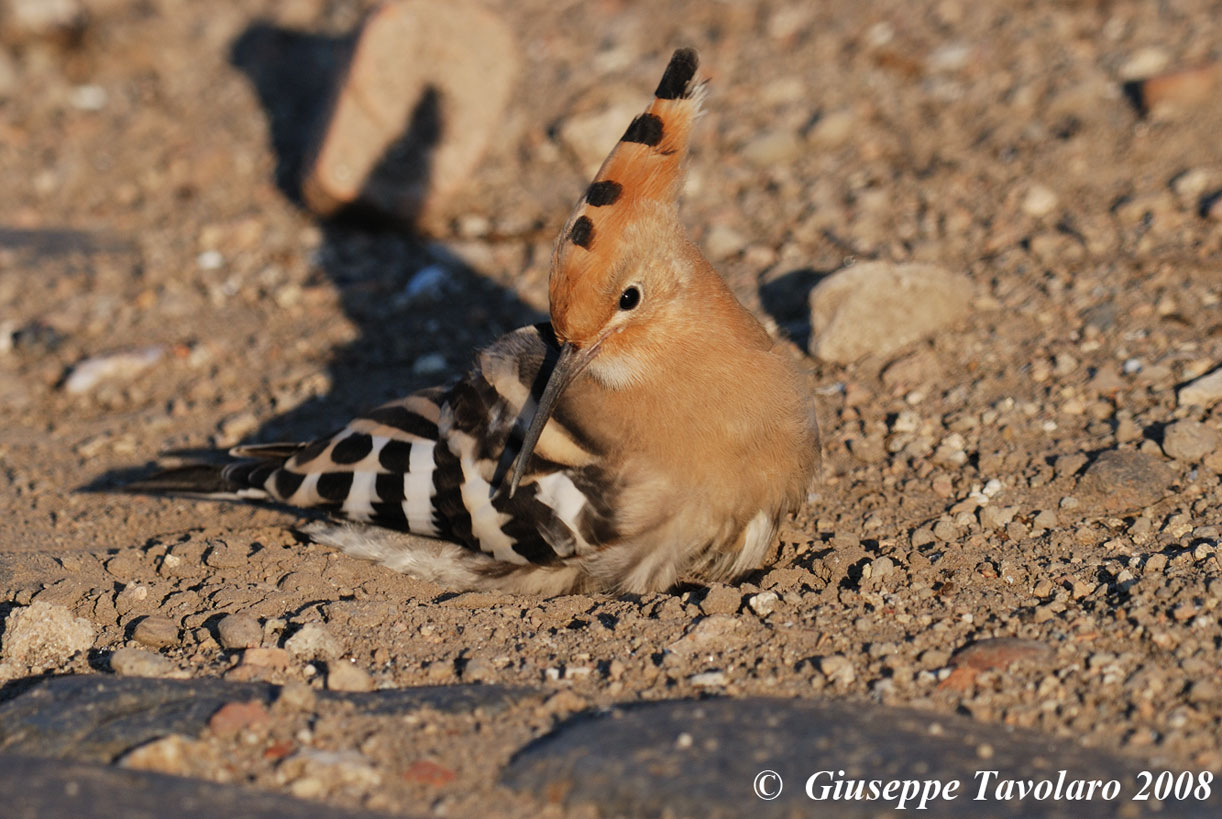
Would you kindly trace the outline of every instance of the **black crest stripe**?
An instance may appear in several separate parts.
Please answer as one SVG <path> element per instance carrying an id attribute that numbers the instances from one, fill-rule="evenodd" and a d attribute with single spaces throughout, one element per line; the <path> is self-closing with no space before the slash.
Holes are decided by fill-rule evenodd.
<path id="1" fill-rule="evenodd" d="M 352 486 L 353 476 L 352 472 L 327 472 L 319 475 L 316 487 L 318 494 L 324 499 L 341 503 L 347 498 Z"/>
<path id="2" fill-rule="evenodd" d="M 638 116 L 634 119 L 620 141 L 643 144 L 651 147 L 659 144 L 663 135 L 663 123 L 660 117 L 646 113 Z"/>
<path id="3" fill-rule="evenodd" d="M 570 233 L 570 238 L 573 243 L 588 250 L 593 240 L 594 232 L 592 220 L 586 216 L 582 216 L 576 220 Z"/>
<path id="4" fill-rule="evenodd" d="M 370 435 L 361 433 L 354 433 L 339 441 L 334 447 L 331 453 L 331 459 L 338 464 L 354 464 L 364 459 L 372 450 L 372 439 Z"/>
<path id="5" fill-rule="evenodd" d="M 587 191 L 585 199 L 588 204 L 595 207 L 600 207 L 614 204 L 619 198 L 622 192 L 622 187 L 620 183 L 610 180 L 592 182 Z"/>
<path id="6" fill-rule="evenodd" d="M 655 92 L 655 96 L 662 99 L 674 99 L 688 97 L 688 86 L 692 79 L 698 66 L 698 56 L 694 49 L 684 48 L 675 51 Z"/>

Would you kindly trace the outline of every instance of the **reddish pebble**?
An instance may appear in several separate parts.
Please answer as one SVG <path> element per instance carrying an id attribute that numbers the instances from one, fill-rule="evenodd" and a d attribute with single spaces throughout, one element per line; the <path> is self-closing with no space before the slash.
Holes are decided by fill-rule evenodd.
<path id="1" fill-rule="evenodd" d="M 406 780 L 438 787 L 448 784 L 456 778 L 455 771 L 431 761 L 425 760 L 419 760 L 412 763 L 402 776 Z"/>
<path id="2" fill-rule="evenodd" d="M 266 708 L 261 702 L 255 701 L 247 702 L 230 702 L 223 706 L 209 718 L 208 726 L 214 735 L 221 737 L 230 737 L 243 730 L 256 727 L 265 724 L 270 721 L 270 716 Z"/>

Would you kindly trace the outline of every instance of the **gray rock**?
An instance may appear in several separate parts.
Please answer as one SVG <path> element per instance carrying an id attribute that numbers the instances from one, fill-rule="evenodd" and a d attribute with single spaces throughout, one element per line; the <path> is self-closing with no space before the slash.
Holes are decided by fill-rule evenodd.
<path id="1" fill-rule="evenodd" d="M 211 716 L 226 703 L 256 701 L 269 705 L 279 697 L 280 687 L 266 683 L 250 683 L 211 679 L 180 680 L 85 675 L 48 678 L 0 705 L 0 752 L 108 763 L 133 747 L 169 734 L 198 736 Z M 493 713 L 531 694 L 530 690 L 491 685 L 417 687 L 366 693 L 316 692 L 319 699 L 352 703 L 357 713 L 368 715 L 403 715 L 426 707 L 448 713 L 467 713 L 479 707 Z"/>
<path id="2" fill-rule="evenodd" d="M 339 814 L 334 807 L 252 789 L 142 771 L 121 769 L 110 766 L 6 754 L 0 754 L 0 793 L 4 793 L 4 815 L 12 819 L 39 819 L 56 816 L 88 817 L 92 819 L 150 819 L 167 815 L 169 805 L 176 819 L 210 819 L 217 816 L 240 816 L 252 819 L 277 819 L 288 816 L 298 819 L 331 819 Z M 342 815 L 356 818 L 382 815 L 346 808 Z"/>
<path id="3" fill-rule="evenodd" d="M 965 317 L 970 312 L 973 284 L 965 276 L 928 264 L 894 264 L 883 262 L 868 262 L 844 269 L 821 280 L 812 290 L 810 296 L 812 330 L 811 353 L 820 359 L 846 365 L 866 355 L 886 356 Z"/>
<path id="4" fill-rule="evenodd" d="M 626 707 L 596 717 L 578 716 L 518 753 L 503 772 L 502 783 L 545 799 L 560 799 L 568 806 L 596 806 L 600 815 L 708 817 L 823 815 L 866 817 L 892 814 L 898 800 L 813 802 L 806 794 L 807 779 L 824 771 L 813 783 L 816 793 L 842 770 L 844 779 L 912 780 L 962 783 L 955 800 L 931 799 L 927 805 L 930 815 L 1042 816 L 1047 817 L 1115 816 L 1137 790 L 1138 762 L 1036 733 L 951 715 L 842 702 L 809 702 L 773 699 L 720 700 L 652 703 Z M 1058 769 L 1066 769 L 1069 779 L 1119 780 L 1122 789 L 1116 800 L 1071 801 L 1067 800 L 974 799 L 980 787 L 979 771 L 997 771 L 1000 779 L 1056 780 Z M 1213 817 L 1222 803 L 1222 790 L 1215 788 L 1207 801 L 1176 803 L 1176 815 Z M 755 794 L 756 788 L 776 797 L 766 801 Z M 919 795 L 906 803 L 908 810 L 919 807 Z"/>
<path id="5" fill-rule="evenodd" d="M 1114 513 L 1143 508 L 1156 502 L 1167 494 L 1174 480 L 1174 472 L 1158 458 L 1147 453 L 1129 450 L 1110 450 L 1101 454 L 1084 472 L 1077 485 L 1077 497 L 1088 513 Z"/>
<path id="6" fill-rule="evenodd" d="M 1217 431 L 1201 422 L 1184 419 L 1171 424 L 1164 430 L 1163 449 L 1166 454 L 1176 460 L 1194 463 L 1215 451 L 1219 447 L 1220 437 Z"/>
<path id="7" fill-rule="evenodd" d="M 238 613 L 226 615 L 217 624 L 217 631 L 220 644 L 227 649 L 235 650 L 256 647 L 261 644 L 263 636 L 263 628 L 255 618 L 247 614 Z"/>

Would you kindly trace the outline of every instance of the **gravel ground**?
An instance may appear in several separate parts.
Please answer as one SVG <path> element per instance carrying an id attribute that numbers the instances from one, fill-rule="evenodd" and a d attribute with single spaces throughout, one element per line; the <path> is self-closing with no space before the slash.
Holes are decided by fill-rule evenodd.
<path id="1" fill-rule="evenodd" d="M 1222 771 L 1222 404 L 1184 387 L 1222 366 L 1222 95 L 1139 112 L 1125 83 L 1222 57 L 1222 5 L 1201 0 L 1141 2 L 617 3 L 490 2 L 518 35 L 523 73 L 505 121 L 468 187 L 420 232 L 317 224 L 293 190 L 327 75 L 367 4 L 337 0 L 191 3 L 96 0 L 81 36 L 44 36 L 9 24 L 0 41 L 0 316 L 0 614 L 9 614 L 0 661 L 1 700 L 43 673 L 208 677 L 292 683 L 269 721 L 189 739 L 191 751 L 131 764 L 275 790 L 340 806 L 455 815 L 538 815 L 541 800 L 494 783 L 513 752 L 571 714 L 616 703 L 709 696 L 771 696 L 907 706 L 1040 732 L 1175 770 Z M 311 436 L 386 398 L 457 376 L 484 342 L 545 314 L 550 241 L 620 123 L 594 128 L 608 109 L 642 107 L 671 49 L 697 45 L 714 82 L 692 156 L 683 218 L 741 298 L 804 358 L 825 436 L 819 495 L 784 526 L 773 564 L 738 583 L 635 597 L 575 596 L 547 599 L 447 591 L 303 542 L 284 510 L 107 492 L 167 451 Z M 841 364 L 810 357 L 809 289 L 849 263 L 931 263 L 970 280 L 970 311 L 929 338 Z M 309 699 L 316 688 L 360 689 L 495 682 L 536 692 L 497 715 L 437 712 L 392 724 Z M 301 748 L 339 753 L 314 770 Z M 80 363 L 110 355 L 102 378 Z"/>

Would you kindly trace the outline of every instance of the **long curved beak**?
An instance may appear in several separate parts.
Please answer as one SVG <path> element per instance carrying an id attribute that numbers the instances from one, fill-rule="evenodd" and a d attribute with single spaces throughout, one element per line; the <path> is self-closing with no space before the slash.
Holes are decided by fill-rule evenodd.
<path id="1" fill-rule="evenodd" d="M 520 481 L 541 434 L 549 419 L 561 394 L 592 359 L 598 345 L 582 350 L 567 342 L 560 345 L 560 353 L 550 374 L 514 462 L 508 486 L 508 496 L 512 497 Z"/>

